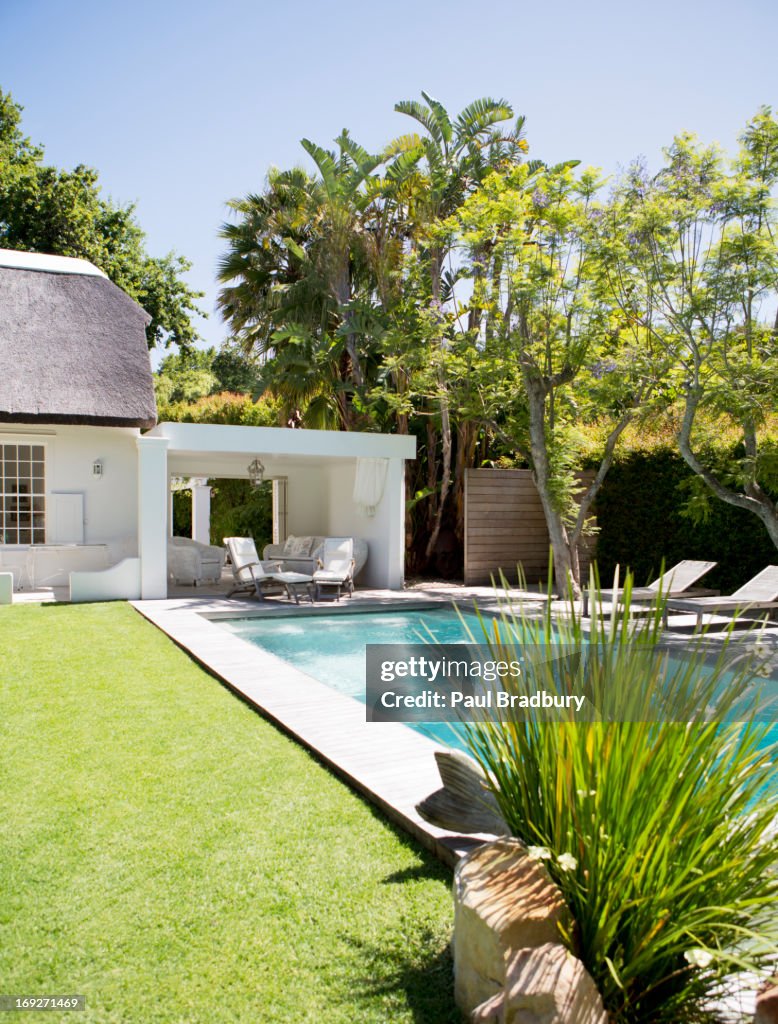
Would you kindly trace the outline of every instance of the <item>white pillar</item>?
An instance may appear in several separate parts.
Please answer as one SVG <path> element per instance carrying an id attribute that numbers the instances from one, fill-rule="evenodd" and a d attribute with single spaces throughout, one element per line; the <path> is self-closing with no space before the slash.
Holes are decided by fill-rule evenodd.
<path id="1" fill-rule="evenodd" d="M 383 501 L 388 503 L 387 554 L 386 577 L 385 588 L 400 590 L 404 582 L 405 560 L 405 460 L 401 458 L 389 458 Z"/>
<path id="2" fill-rule="evenodd" d="M 163 599 L 167 597 L 167 535 L 169 483 L 167 465 L 168 438 L 139 437 L 137 441 L 138 451 L 138 485 L 139 503 L 138 526 L 138 548 L 141 565 L 141 598 L 146 599 Z"/>
<path id="3" fill-rule="evenodd" d="M 203 482 L 193 480 L 192 491 L 192 539 L 207 545 L 211 543 L 210 538 L 210 506 L 211 488 Z"/>

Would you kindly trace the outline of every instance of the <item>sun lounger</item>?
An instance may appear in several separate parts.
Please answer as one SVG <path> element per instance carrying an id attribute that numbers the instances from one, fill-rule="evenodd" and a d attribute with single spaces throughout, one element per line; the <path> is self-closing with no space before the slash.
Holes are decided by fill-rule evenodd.
<path id="1" fill-rule="evenodd" d="M 316 590 L 316 600 L 321 599 L 321 590 L 323 586 L 336 588 L 336 600 L 340 599 L 342 589 L 345 588 L 350 597 L 353 592 L 353 576 L 355 563 L 354 556 L 354 546 L 352 538 L 327 538 L 324 543 L 318 569 L 313 574 L 313 580 Z"/>
<path id="2" fill-rule="evenodd" d="M 735 617 L 742 617 L 740 613 L 752 610 L 766 611 L 769 618 L 770 610 L 778 608 L 778 566 L 772 565 L 767 567 L 731 595 L 679 599 L 671 597 L 666 604 L 669 611 L 685 611 L 694 612 L 697 617 L 695 629 L 701 629 L 703 614 L 710 614 L 732 612 L 738 613 Z"/>
<path id="3" fill-rule="evenodd" d="M 672 596 L 683 593 L 718 564 L 714 561 L 683 560 L 667 571 L 646 587 L 636 587 L 631 590 L 630 601 L 634 603 L 653 602 L 659 593 Z M 619 599 L 624 593 L 623 588 L 600 591 L 598 596 L 605 600 L 613 601 Z M 585 588 L 583 596 L 583 616 L 588 617 L 590 598 L 589 588 Z"/>
<path id="4" fill-rule="evenodd" d="M 223 540 L 229 550 L 235 587 L 226 596 L 230 597 L 238 593 L 254 593 L 259 599 L 264 599 L 265 590 L 272 588 L 277 590 L 285 586 L 284 581 L 276 578 L 281 571 L 281 564 L 276 561 L 261 561 L 258 557 L 254 540 L 249 537 L 230 537 Z"/>

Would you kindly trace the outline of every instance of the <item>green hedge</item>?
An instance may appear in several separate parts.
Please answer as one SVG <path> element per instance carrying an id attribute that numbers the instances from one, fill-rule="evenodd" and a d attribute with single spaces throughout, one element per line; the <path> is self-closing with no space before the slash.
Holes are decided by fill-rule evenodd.
<path id="1" fill-rule="evenodd" d="M 597 518 L 600 531 L 597 542 L 597 560 L 603 585 L 611 583 L 615 566 L 630 567 L 638 584 L 644 584 L 657 577 L 663 557 L 668 567 L 685 558 L 718 561 L 718 566 L 705 577 L 704 584 L 727 593 L 737 588 L 766 565 L 778 563 L 778 553 L 762 524 L 753 514 L 715 499 L 711 502 L 709 519 L 703 523 L 696 523 L 682 513 L 690 494 L 683 486 L 693 475 L 677 452 L 669 448 L 657 448 L 650 451 L 630 451 L 616 461 L 609 472 L 597 500 Z"/>

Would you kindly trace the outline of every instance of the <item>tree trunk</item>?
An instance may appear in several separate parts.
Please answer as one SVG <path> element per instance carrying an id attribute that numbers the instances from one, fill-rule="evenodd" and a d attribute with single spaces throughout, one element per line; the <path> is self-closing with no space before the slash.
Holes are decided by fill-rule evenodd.
<path id="1" fill-rule="evenodd" d="M 351 312 L 346 309 L 352 298 L 352 287 L 348 253 L 347 252 L 339 264 L 333 280 L 333 294 L 342 316 L 344 325 L 350 328 L 352 317 Z M 351 374 L 354 385 L 360 387 L 365 383 L 358 351 L 356 334 L 349 329 L 345 339 L 345 347 L 350 362 Z"/>
<path id="2" fill-rule="evenodd" d="M 573 555 L 573 550 L 562 515 L 555 507 L 551 494 L 551 468 L 549 463 L 545 419 L 547 388 L 539 374 L 524 372 L 528 401 L 530 442 L 533 478 L 536 485 L 543 509 L 552 550 L 556 593 L 561 598 L 565 598 L 570 590 L 575 598 L 580 597 L 580 569 L 577 554 Z"/>
<path id="3" fill-rule="evenodd" d="M 431 558 L 436 546 L 442 523 L 443 515 L 451 483 L 452 439 L 447 387 L 443 367 L 439 363 L 438 378 L 440 393 L 439 401 L 441 418 L 442 472 L 437 508 L 425 553 L 427 560 Z M 443 255 L 435 249 L 431 254 L 431 281 L 432 303 L 436 311 L 440 314 L 441 300 L 441 279 Z M 442 334 L 437 343 L 441 351 L 445 349 L 445 340 Z"/>
<path id="4" fill-rule="evenodd" d="M 460 543 L 464 543 L 464 501 L 465 475 L 466 469 L 471 468 L 475 462 L 475 453 L 478 436 L 478 426 L 471 421 L 466 421 L 457 425 L 457 443 L 453 497 L 456 514 L 456 522 L 455 527 L 457 539 Z"/>

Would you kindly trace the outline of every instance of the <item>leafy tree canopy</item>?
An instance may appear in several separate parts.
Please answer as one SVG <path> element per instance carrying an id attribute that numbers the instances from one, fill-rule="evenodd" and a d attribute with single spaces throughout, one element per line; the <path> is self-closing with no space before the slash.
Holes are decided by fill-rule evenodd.
<path id="1" fill-rule="evenodd" d="M 195 402 L 207 396 L 228 392 L 240 395 L 250 395 L 259 389 L 259 371 L 255 364 L 240 352 L 226 347 L 219 350 L 211 347 L 206 349 L 189 349 L 176 353 L 170 353 L 163 358 L 155 375 L 155 388 L 158 404 L 169 404 L 183 402 Z"/>
<path id="2" fill-rule="evenodd" d="M 134 204 L 121 205 L 102 197 L 97 171 L 81 164 L 68 171 L 44 163 L 44 149 L 24 136 L 21 127 L 22 107 L 0 89 L 0 247 L 87 259 L 101 269 L 152 316 L 146 335 L 149 347 L 177 345 L 182 349 L 190 348 L 198 338 L 191 319 L 194 314 L 204 315 L 196 303 L 203 293 L 192 290 L 182 278 L 192 264 L 174 251 L 162 257 L 150 257 L 145 248 L 145 234 L 136 220 Z"/>

